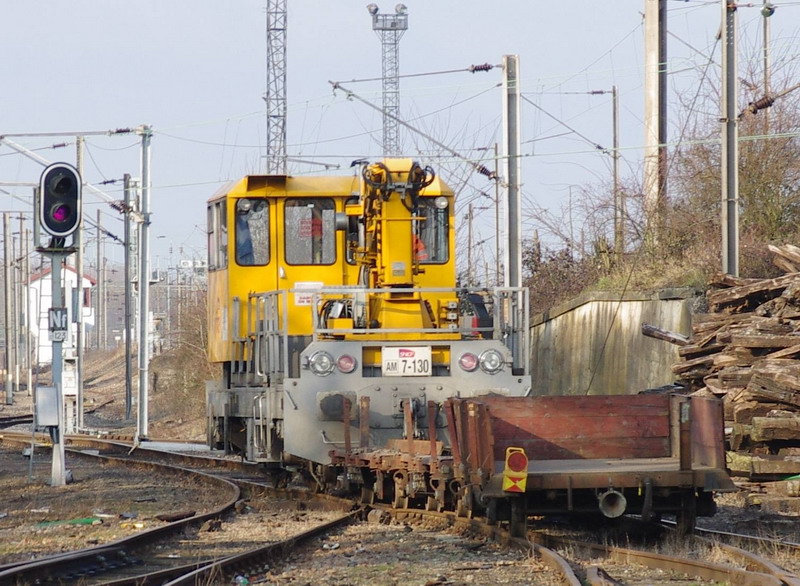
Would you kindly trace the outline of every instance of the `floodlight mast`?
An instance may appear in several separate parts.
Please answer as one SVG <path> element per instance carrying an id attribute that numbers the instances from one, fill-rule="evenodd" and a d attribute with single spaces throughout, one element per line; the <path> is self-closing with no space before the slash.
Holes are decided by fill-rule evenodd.
<path id="1" fill-rule="evenodd" d="M 267 174 L 286 175 L 287 158 L 286 145 L 287 93 L 286 84 L 287 63 L 286 58 L 287 0 L 269 0 L 267 4 L 267 17 L 266 21 L 267 31 L 267 89 L 265 97 L 267 112 L 267 137 L 266 170 Z"/>
<path id="2" fill-rule="evenodd" d="M 400 150 L 397 119 L 399 118 L 399 42 L 404 33 L 408 28 L 408 20 L 407 7 L 401 3 L 396 5 L 394 14 L 380 14 L 377 4 L 371 3 L 366 7 L 372 18 L 372 27 L 381 40 L 382 48 L 383 132 L 383 150 L 385 156 L 394 156 L 400 154 Z"/>

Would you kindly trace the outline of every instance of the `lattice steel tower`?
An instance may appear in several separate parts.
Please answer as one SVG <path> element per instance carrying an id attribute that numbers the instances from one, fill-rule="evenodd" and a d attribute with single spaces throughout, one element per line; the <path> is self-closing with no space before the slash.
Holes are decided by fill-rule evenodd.
<path id="1" fill-rule="evenodd" d="M 287 4 L 286 0 L 268 0 L 266 12 L 267 42 L 267 89 L 265 98 L 267 111 L 266 174 L 286 174 L 286 126 L 287 104 L 286 77 L 286 58 Z"/>
<path id="2" fill-rule="evenodd" d="M 367 8 L 372 17 L 372 27 L 381 40 L 382 46 L 383 119 L 383 147 L 384 155 L 400 155 L 400 150 L 397 119 L 399 115 L 399 41 L 408 27 L 407 7 L 401 3 L 396 5 L 394 14 L 379 14 L 377 4 L 371 3 Z"/>

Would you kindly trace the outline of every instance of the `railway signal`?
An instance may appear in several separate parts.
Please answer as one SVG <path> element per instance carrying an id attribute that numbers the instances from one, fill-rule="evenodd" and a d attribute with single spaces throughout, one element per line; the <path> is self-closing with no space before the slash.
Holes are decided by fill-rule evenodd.
<path id="1" fill-rule="evenodd" d="M 71 476 L 65 465 L 64 435 L 65 421 L 63 390 L 63 346 L 67 331 L 67 312 L 63 306 L 64 294 L 61 277 L 63 261 L 77 249 L 64 247 L 65 238 L 80 228 L 82 208 L 82 179 L 77 169 L 68 163 L 52 163 L 42 172 L 36 196 L 36 205 L 39 227 L 52 236 L 49 246 L 37 249 L 43 254 L 51 258 L 52 305 L 49 311 L 51 325 L 53 401 L 56 416 L 46 422 L 53 446 L 51 486 L 62 486 L 70 482 Z M 38 243 L 38 229 L 34 229 L 35 238 Z"/>
<path id="2" fill-rule="evenodd" d="M 47 167 L 43 172 L 40 179 L 39 198 L 39 221 L 42 228 L 51 235 L 57 238 L 63 238 L 75 232 L 78 228 L 80 223 L 82 207 L 81 197 L 82 189 L 82 182 L 79 172 L 72 166 L 66 163 L 54 163 Z"/>

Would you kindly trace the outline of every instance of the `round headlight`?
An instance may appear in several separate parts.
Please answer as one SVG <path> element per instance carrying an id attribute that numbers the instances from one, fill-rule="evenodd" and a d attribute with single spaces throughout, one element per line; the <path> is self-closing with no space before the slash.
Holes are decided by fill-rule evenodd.
<path id="1" fill-rule="evenodd" d="M 459 366 L 464 370 L 468 372 L 474 371 L 478 366 L 479 361 L 477 356 L 473 353 L 467 352 L 462 355 L 459 359 Z"/>
<path id="2" fill-rule="evenodd" d="M 315 374 L 319 376 L 327 376 L 334 370 L 334 362 L 332 357 L 328 352 L 320 351 L 311 355 L 309 359 L 309 369 Z"/>
<path id="3" fill-rule="evenodd" d="M 498 350 L 490 349 L 483 352 L 480 356 L 480 363 L 481 369 L 490 374 L 495 374 L 501 370 L 504 362 L 502 354 Z"/>
<path id="4" fill-rule="evenodd" d="M 345 373 L 350 373 L 354 371 L 357 364 L 356 359 L 352 356 L 344 354 L 339 357 L 336 362 L 336 366 L 340 372 Z"/>
<path id="5" fill-rule="evenodd" d="M 448 201 L 446 197 L 442 196 L 439 196 L 434 199 L 434 204 L 437 209 L 443 210 L 447 208 L 448 206 Z"/>

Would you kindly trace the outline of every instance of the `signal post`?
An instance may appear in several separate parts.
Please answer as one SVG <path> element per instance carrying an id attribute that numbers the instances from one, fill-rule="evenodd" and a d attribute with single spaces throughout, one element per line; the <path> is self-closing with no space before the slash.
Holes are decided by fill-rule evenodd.
<path id="1" fill-rule="evenodd" d="M 35 200 L 37 221 L 34 227 L 34 242 L 39 245 L 39 228 L 51 235 L 50 243 L 45 247 L 37 246 L 37 251 L 51 258 L 52 269 L 51 276 L 52 306 L 49 310 L 49 336 L 52 342 L 52 387 L 37 388 L 37 424 L 48 427 L 53 445 L 51 486 L 62 486 L 67 484 L 63 438 L 65 423 L 63 392 L 63 343 L 66 339 L 69 325 L 67 309 L 64 305 L 64 294 L 62 286 L 62 265 L 66 258 L 75 251 L 74 246 L 66 246 L 66 239 L 79 229 L 82 210 L 82 181 L 77 169 L 66 163 L 54 163 L 43 171 Z"/>

